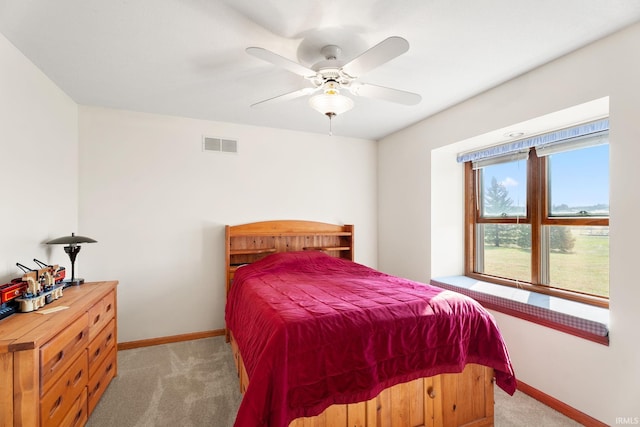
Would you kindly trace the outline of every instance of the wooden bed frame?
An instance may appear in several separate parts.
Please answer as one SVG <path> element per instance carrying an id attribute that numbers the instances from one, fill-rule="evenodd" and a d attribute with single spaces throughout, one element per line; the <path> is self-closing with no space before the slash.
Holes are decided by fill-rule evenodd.
<path id="1" fill-rule="evenodd" d="M 329 407 L 319 416 L 295 419 L 288 427 L 425 427 L 492 426 L 494 421 L 493 369 L 480 365 L 470 364 L 459 374 L 444 374 L 426 378 L 422 378 L 385 389 L 379 395 L 368 401 L 341 405 L 336 404 Z M 226 227 L 226 292 L 231 287 L 235 271 L 239 265 L 251 263 L 271 253 L 306 250 L 321 250 L 332 256 L 354 260 L 353 225 L 339 225 L 308 221 L 284 220 L 252 223 Z M 244 393 L 249 381 L 239 350 L 231 332 L 227 330 L 227 337 L 231 344 L 240 382 L 240 391 Z"/>

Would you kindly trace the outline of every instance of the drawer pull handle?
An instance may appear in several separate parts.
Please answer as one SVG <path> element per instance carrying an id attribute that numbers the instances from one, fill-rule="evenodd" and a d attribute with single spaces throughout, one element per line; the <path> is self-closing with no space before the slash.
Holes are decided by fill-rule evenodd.
<path id="1" fill-rule="evenodd" d="M 111 371 L 113 367 L 113 363 L 110 363 L 107 368 L 105 372 L 107 373 Z"/>
<path id="2" fill-rule="evenodd" d="M 77 339 L 78 342 L 82 340 L 84 338 L 85 334 L 84 330 L 82 331 L 78 334 Z"/>
<path id="3" fill-rule="evenodd" d="M 107 312 L 111 311 L 112 307 L 112 304 L 108 304 L 105 311 Z"/>
<path id="4" fill-rule="evenodd" d="M 74 385 L 78 383 L 81 379 L 83 376 L 83 370 L 80 370 L 77 374 L 74 379 Z"/>
<path id="5" fill-rule="evenodd" d="M 63 359 L 65 357 L 64 350 L 61 350 L 52 361 L 50 364 L 49 371 L 50 373 L 55 371 L 56 370 Z"/>
<path id="6" fill-rule="evenodd" d="M 113 336 L 114 335 L 110 333 L 107 337 L 106 342 L 107 343 L 108 343 L 112 340 Z"/>
<path id="7" fill-rule="evenodd" d="M 94 325 L 98 323 L 100 319 L 100 314 L 97 314 L 99 315 L 95 316 L 94 320 L 93 324 L 94 322 Z"/>
<path id="8" fill-rule="evenodd" d="M 94 359 L 98 357 L 100 355 L 101 349 L 99 348 L 98 347 L 94 353 Z"/>
<path id="9" fill-rule="evenodd" d="M 435 399 L 436 395 L 435 391 L 433 387 L 429 387 L 427 390 L 427 392 L 428 396 L 432 399 Z"/>
<path id="10" fill-rule="evenodd" d="M 75 425 L 79 422 L 81 418 L 83 413 L 83 409 L 80 409 L 77 413 L 74 419 L 73 424 L 74 425 Z"/>
<path id="11" fill-rule="evenodd" d="M 99 382 L 101 381 L 97 382 L 93 390 L 93 393 L 97 392 L 100 388 L 101 382 Z"/>
<path id="12" fill-rule="evenodd" d="M 53 415 L 60 406 L 62 402 L 62 396 L 59 396 L 54 403 L 50 411 L 50 417 L 54 416 Z"/>

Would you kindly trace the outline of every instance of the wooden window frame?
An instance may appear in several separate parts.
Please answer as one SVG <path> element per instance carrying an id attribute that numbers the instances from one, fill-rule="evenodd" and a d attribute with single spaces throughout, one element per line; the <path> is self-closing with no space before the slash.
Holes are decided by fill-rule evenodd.
<path id="1" fill-rule="evenodd" d="M 609 217 L 552 217 L 548 215 L 549 209 L 547 171 L 547 157 L 538 157 L 534 148 L 530 148 L 527 164 L 527 205 L 526 216 L 521 217 L 493 218 L 482 218 L 480 214 L 480 203 L 476 201 L 480 194 L 480 183 L 478 179 L 479 173 L 473 170 L 471 162 L 465 162 L 465 275 L 479 280 L 523 289 L 605 308 L 609 307 L 609 298 L 554 287 L 541 281 L 541 234 L 543 226 L 557 225 L 570 226 L 609 226 Z M 494 224 L 529 224 L 531 228 L 531 282 L 518 281 L 475 272 L 474 266 L 476 258 L 476 227 L 477 223 Z"/>

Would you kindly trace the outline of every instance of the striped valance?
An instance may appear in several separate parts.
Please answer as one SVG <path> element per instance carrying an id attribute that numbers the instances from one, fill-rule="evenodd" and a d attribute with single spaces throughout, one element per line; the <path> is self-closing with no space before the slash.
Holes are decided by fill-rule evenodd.
<path id="1" fill-rule="evenodd" d="M 481 149 L 458 154 L 457 161 L 461 163 L 471 161 L 476 162 L 480 160 L 504 156 L 520 152 L 525 151 L 532 147 L 539 147 L 568 142 L 587 137 L 591 137 L 601 133 L 606 133 L 609 129 L 609 118 L 599 120 L 555 131 L 497 145 Z"/>

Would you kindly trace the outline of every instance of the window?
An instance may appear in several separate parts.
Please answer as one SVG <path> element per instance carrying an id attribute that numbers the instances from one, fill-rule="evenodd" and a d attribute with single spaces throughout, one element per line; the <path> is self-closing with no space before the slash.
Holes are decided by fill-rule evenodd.
<path id="1" fill-rule="evenodd" d="M 604 307 L 608 306 L 609 282 L 609 164 L 608 119 L 591 123 L 459 156 L 466 164 L 465 186 L 466 214 L 466 275 L 486 281 L 523 288 Z"/>

